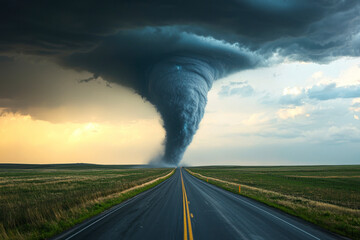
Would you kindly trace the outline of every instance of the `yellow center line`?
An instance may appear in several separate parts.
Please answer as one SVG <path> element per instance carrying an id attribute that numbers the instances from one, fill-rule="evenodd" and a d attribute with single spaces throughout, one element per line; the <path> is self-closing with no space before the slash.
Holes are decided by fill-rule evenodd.
<path id="1" fill-rule="evenodd" d="M 182 186 L 183 202 L 183 208 L 184 224 L 184 240 L 187 240 L 187 231 L 186 216 L 185 200 L 184 193 L 184 187 L 182 182 Z M 183 182 L 182 178 L 182 177 L 181 175 L 181 179 Z"/>
<path id="2" fill-rule="evenodd" d="M 181 168 L 180 171 L 182 184 L 183 198 L 183 202 L 184 220 L 184 240 L 187 240 L 187 226 L 188 224 L 189 238 L 191 240 L 193 240 L 193 236 L 191 222 L 189 207 L 189 203 L 187 197 L 186 191 L 184 183 Z M 187 219 L 187 224 L 186 222 Z"/>
<path id="3" fill-rule="evenodd" d="M 189 235 L 189 239 L 192 240 L 193 240 L 192 228 L 191 224 L 191 220 L 189 210 L 189 206 L 187 205 L 189 205 L 187 200 L 187 196 L 186 191 L 184 186 L 185 199 L 187 208 L 187 217 L 188 221 Z"/>

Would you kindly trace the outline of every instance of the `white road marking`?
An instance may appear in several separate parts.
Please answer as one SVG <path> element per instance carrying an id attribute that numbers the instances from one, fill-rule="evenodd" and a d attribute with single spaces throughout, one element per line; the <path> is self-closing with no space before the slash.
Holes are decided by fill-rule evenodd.
<path id="1" fill-rule="evenodd" d="M 321 239 L 317 237 L 298 227 L 290 223 L 285 220 L 282 219 L 271 213 L 267 212 L 267 211 L 252 204 L 248 202 L 247 201 L 237 197 L 227 192 L 226 190 L 222 189 L 226 195 L 231 196 L 231 197 L 241 201 L 265 213 L 266 213 L 271 216 L 281 221 L 306 234 L 316 239 L 320 240 Z M 196 178 L 198 180 L 204 184 L 206 184 L 206 183 Z M 191 176 L 195 178 L 195 177 L 191 175 Z M 208 185 L 211 186 L 213 185 Z M 222 188 L 217 188 L 220 189 Z"/>
<path id="2" fill-rule="evenodd" d="M 142 193 L 146 193 L 144 192 L 143 192 L 129 199 L 128 201 L 124 203 L 119 203 L 123 205 L 116 207 L 118 208 L 114 209 L 103 216 L 85 227 L 68 237 L 64 240 L 68 240 L 72 238 L 85 230 L 95 224 L 108 216 L 113 213 L 117 211 L 125 206 L 126 206 L 144 194 Z M 151 190 L 155 190 L 156 189 L 161 185 L 166 182 L 166 180 L 164 181 L 153 188 L 151 188 Z"/>

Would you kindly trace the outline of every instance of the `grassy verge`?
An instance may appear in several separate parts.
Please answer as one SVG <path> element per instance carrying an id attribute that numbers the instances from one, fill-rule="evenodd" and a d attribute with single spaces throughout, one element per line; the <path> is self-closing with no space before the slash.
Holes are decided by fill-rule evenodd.
<path id="1" fill-rule="evenodd" d="M 235 193 L 239 193 L 239 185 L 241 185 L 241 195 L 251 198 L 313 223 L 331 231 L 354 239 L 360 239 L 360 193 L 359 182 L 360 170 L 360 166 L 330 166 L 308 167 L 271 167 L 267 168 L 255 167 L 251 168 L 247 167 L 213 167 L 193 168 L 187 169 L 189 173 L 200 179 Z"/>
<path id="2" fill-rule="evenodd" d="M 74 170 L 70 168 L 20 169 L 0 168 L 0 239 L 45 239 L 55 235 L 91 217 L 144 191 L 157 185 L 171 176 L 173 169 L 116 169 L 93 166 L 92 168 L 87 167 Z"/>

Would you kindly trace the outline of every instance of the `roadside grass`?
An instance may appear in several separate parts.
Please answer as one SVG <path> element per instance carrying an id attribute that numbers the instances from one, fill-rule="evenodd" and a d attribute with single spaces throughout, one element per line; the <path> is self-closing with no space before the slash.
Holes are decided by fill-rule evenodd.
<path id="1" fill-rule="evenodd" d="M 171 173 L 173 169 L 149 168 L 115 169 L 95 166 L 89 167 L 88 164 L 85 168 L 77 167 L 73 170 L 69 167 L 63 167 L 35 168 L 6 168 L 0 165 L 0 239 L 45 239 L 55 235 L 79 223 L 156 185 L 168 178 L 171 175 L 153 182 L 149 185 L 144 184 Z"/>
<path id="2" fill-rule="evenodd" d="M 360 165 L 355 165 L 351 166 L 304 166 L 272 167 L 199 167 L 187 168 L 188 172 L 196 177 L 232 192 L 239 193 L 239 185 L 241 185 L 241 195 L 254 199 L 320 226 L 335 233 L 354 239 L 360 239 Z"/>

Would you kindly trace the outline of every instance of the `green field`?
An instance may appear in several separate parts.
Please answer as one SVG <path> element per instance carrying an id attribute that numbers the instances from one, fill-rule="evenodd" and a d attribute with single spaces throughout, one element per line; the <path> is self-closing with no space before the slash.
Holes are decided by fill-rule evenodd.
<path id="1" fill-rule="evenodd" d="M 140 185 L 170 173 L 174 169 L 135 168 L 131 166 L 112 166 L 81 164 L 69 165 L 18 165 L 0 164 L 0 239 L 44 239 L 60 232 L 82 221 L 155 185 L 164 180 L 160 180 L 152 184 L 121 194 L 125 190 Z"/>
<path id="2" fill-rule="evenodd" d="M 319 225 L 329 230 L 354 239 L 360 239 L 360 165 L 354 165 L 352 166 L 292 166 L 270 167 L 226 167 L 222 166 L 206 167 L 198 167 L 188 168 L 191 172 L 201 174 L 202 176 L 194 174 L 197 177 L 224 188 L 230 191 L 239 193 L 238 186 L 241 185 L 241 194 L 257 200 Z M 223 180 L 218 182 L 216 179 Z"/>

